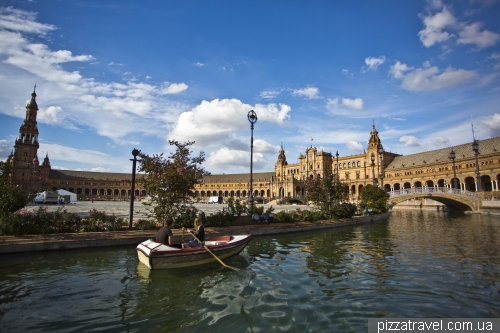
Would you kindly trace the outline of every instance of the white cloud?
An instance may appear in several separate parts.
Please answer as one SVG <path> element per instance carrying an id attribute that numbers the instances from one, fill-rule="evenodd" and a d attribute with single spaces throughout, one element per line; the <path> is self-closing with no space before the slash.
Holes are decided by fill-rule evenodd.
<path id="1" fill-rule="evenodd" d="M 281 94 L 281 90 L 265 90 L 260 93 L 260 97 L 264 99 L 273 99 L 277 97 Z"/>
<path id="2" fill-rule="evenodd" d="M 473 44 L 482 49 L 492 46 L 497 43 L 500 39 L 500 34 L 496 33 L 486 30 L 480 31 L 482 24 L 477 22 L 466 26 L 459 32 L 459 37 L 456 43 L 463 44 Z"/>
<path id="3" fill-rule="evenodd" d="M 173 83 L 163 88 L 160 93 L 163 94 L 176 94 L 188 89 L 188 85 L 187 85 L 184 83 Z"/>
<path id="4" fill-rule="evenodd" d="M 443 71 L 435 66 L 431 67 L 427 61 L 421 68 L 414 70 L 410 67 L 397 61 L 395 65 L 391 67 L 390 73 L 397 79 L 402 79 L 402 88 L 412 91 L 434 90 L 446 88 L 450 88 L 468 83 L 477 77 L 477 72 L 469 70 L 457 69 L 449 67 Z"/>
<path id="5" fill-rule="evenodd" d="M 198 67 L 204 67 L 202 66 L 206 65 L 200 62 L 197 62 L 193 64 Z"/>
<path id="6" fill-rule="evenodd" d="M 368 70 L 376 70 L 378 67 L 379 66 L 384 63 L 386 59 L 385 56 L 380 56 L 382 57 L 369 57 L 365 59 L 365 63 L 368 67 Z"/>
<path id="7" fill-rule="evenodd" d="M 404 142 L 407 147 L 421 147 L 421 145 L 418 139 L 414 136 L 408 136 L 404 135 L 406 136 L 402 136 L 399 141 L 402 142 Z"/>
<path id="8" fill-rule="evenodd" d="M 234 133 L 248 127 L 247 115 L 250 110 L 254 110 L 258 118 L 258 123 L 262 121 L 275 123 L 279 125 L 284 125 L 289 118 L 291 107 L 284 104 L 266 104 L 268 105 L 257 104 L 253 106 L 243 103 L 236 99 L 218 99 L 210 101 L 203 101 L 198 105 L 189 111 L 181 113 L 174 128 L 169 135 L 169 139 L 173 139 L 181 141 L 191 140 L 195 140 L 198 145 L 203 146 L 227 140 Z"/>
<path id="9" fill-rule="evenodd" d="M 335 98 L 333 99 L 328 99 L 326 103 L 326 108 L 333 114 L 337 115 L 352 116 L 353 114 L 351 110 L 359 110 L 359 111 L 363 110 L 364 101 L 360 98 L 351 99 L 347 98 L 341 98 L 339 102 L 339 98 Z"/>
<path id="10" fill-rule="evenodd" d="M 292 94 L 297 96 L 306 97 L 310 99 L 318 99 L 319 97 L 319 89 L 316 87 L 305 87 L 307 88 L 297 89 L 293 90 Z"/>
<path id="11" fill-rule="evenodd" d="M 278 152 L 279 148 L 261 139 L 257 139 L 255 140 L 254 141 L 254 152 L 259 152 L 265 154 L 273 154 Z"/>
<path id="12" fill-rule="evenodd" d="M 12 142 L 11 142 L 7 140 L 3 139 L 1 140 L 0 141 L 0 160 L 4 160 L 7 159 L 7 158 L 10 153 L 12 149 Z"/>
<path id="13" fill-rule="evenodd" d="M 413 69 L 413 67 L 410 67 L 405 64 L 401 63 L 400 61 L 396 61 L 395 65 L 391 66 L 390 73 L 391 74 L 396 78 L 401 79 L 404 77 L 405 73 L 405 72 L 409 71 Z"/>
<path id="14" fill-rule="evenodd" d="M 456 20 L 452 13 L 446 8 L 443 8 L 441 12 L 437 13 L 434 15 L 424 17 L 423 23 L 425 28 L 418 33 L 420 39 L 424 46 L 429 47 L 437 43 L 444 42 L 455 36 L 455 35 L 443 30 L 446 28 L 454 26 L 456 24 Z"/>
<path id="15" fill-rule="evenodd" d="M 480 122 L 486 126 L 489 130 L 492 137 L 496 136 L 500 136 L 500 113 L 496 113 L 494 114 L 486 117 L 481 120 Z M 497 149 L 500 147 L 496 147 Z"/>
<path id="16" fill-rule="evenodd" d="M 62 107 L 51 106 L 46 109 L 41 109 L 38 111 L 37 118 L 40 122 L 50 124 L 54 124 L 59 122 L 58 115 L 59 113 L 63 112 Z"/>
<path id="17" fill-rule="evenodd" d="M 351 99 L 346 98 L 342 98 L 342 104 L 352 109 L 359 110 L 363 110 L 363 101 L 361 98 Z"/>
<path id="18" fill-rule="evenodd" d="M 434 146 L 441 147 L 447 147 L 451 145 L 449 139 L 441 137 L 437 137 L 432 140 Z"/>
<path id="19" fill-rule="evenodd" d="M 351 140 L 349 140 L 346 144 L 346 146 L 350 151 L 361 152 L 363 151 L 363 146 L 361 143 Z"/>
<path id="20" fill-rule="evenodd" d="M 213 152 L 212 151 L 206 161 L 207 165 L 212 168 L 218 168 L 223 169 L 228 167 L 226 166 L 235 166 L 248 167 L 250 162 L 250 151 L 233 150 L 223 147 Z M 253 162 L 254 166 L 265 163 L 266 161 L 261 153 L 253 153 Z"/>
<path id="21" fill-rule="evenodd" d="M 35 33 L 40 35 L 44 35 L 48 32 L 56 29 L 55 26 L 47 24 L 42 24 L 35 21 L 36 17 L 35 13 L 28 12 L 12 8 L 13 7 L 6 7 L 0 8 L 0 29 L 4 29 L 14 31 L 26 33 Z"/>
<path id="22" fill-rule="evenodd" d="M 121 166 L 129 162 L 125 158 L 112 156 L 95 150 L 84 150 L 58 144 L 45 143 L 41 142 L 39 151 L 45 152 L 45 151 L 49 152 L 49 158 L 52 160 L 75 162 L 85 164 L 92 164 L 102 165 Z"/>

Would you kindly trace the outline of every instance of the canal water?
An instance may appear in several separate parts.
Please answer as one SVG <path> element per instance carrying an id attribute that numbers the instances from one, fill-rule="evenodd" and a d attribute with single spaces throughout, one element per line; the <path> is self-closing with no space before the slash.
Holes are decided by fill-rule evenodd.
<path id="1" fill-rule="evenodd" d="M 323 231 L 256 237 L 240 255 L 226 260 L 228 264 L 241 268 L 239 272 L 222 268 L 216 264 L 187 269 L 151 271 L 139 263 L 134 247 L 120 247 L 33 254 L 8 255 L 0 256 L 0 332 L 7 332 L 248 332 L 367 332 L 367 318 L 406 317 L 500 317 L 500 218 L 496 216 L 408 211 L 396 211 L 386 221 L 369 224 L 330 229 Z"/>

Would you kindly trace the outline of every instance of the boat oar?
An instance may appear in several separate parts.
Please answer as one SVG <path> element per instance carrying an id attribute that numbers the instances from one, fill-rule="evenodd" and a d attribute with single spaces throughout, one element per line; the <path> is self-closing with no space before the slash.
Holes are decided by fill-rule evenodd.
<path id="1" fill-rule="evenodd" d="M 236 271 L 238 271 L 241 269 L 234 267 L 230 266 L 226 264 L 219 258 L 205 245 L 194 235 L 194 233 L 189 230 L 188 231 L 198 242 L 201 245 L 216 259 L 221 263 L 224 267 L 232 269 Z"/>

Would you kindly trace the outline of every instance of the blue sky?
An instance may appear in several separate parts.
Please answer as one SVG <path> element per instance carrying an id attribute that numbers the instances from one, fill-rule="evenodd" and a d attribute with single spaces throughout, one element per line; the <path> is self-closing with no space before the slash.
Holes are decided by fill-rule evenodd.
<path id="1" fill-rule="evenodd" d="M 370 1 L 112 1 L 0 1 L 0 159 L 5 160 L 10 152 L 25 114 L 25 106 L 36 82 L 38 95 L 39 159 L 48 153 L 53 168 L 113 172 L 130 172 L 133 147 L 152 154 L 171 151 L 167 140 L 195 141 L 194 151 L 204 150 L 207 158 L 205 168 L 214 174 L 249 172 L 250 125 L 245 115 L 253 108 L 259 117 L 254 132 L 254 171 L 273 171 L 281 143 L 285 148 L 288 162 L 293 164 L 311 143 L 319 149 L 344 156 L 361 153 L 365 149 L 373 121 L 386 150 L 404 155 L 471 142 L 471 117 L 477 139 L 500 136 L 500 1 Z"/>

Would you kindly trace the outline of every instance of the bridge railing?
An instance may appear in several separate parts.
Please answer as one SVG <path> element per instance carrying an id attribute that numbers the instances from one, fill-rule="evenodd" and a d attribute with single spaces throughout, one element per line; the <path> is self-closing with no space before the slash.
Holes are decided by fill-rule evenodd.
<path id="1" fill-rule="evenodd" d="M 415 187 L 413 188 L 407 188 L 393 191 L 389 192 L 391 198 L 403 196 L 408 196 L 416 194 L 424 194 L 429 193 L 434 194 L 446 194 L 477 199 L 479 194 L 464 190 L 448 188 L 446 187 Z"/>

